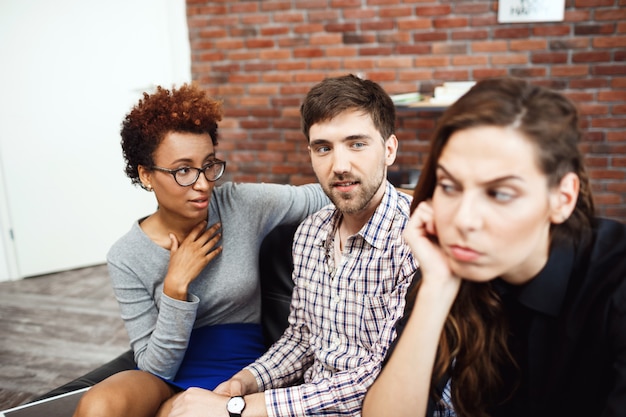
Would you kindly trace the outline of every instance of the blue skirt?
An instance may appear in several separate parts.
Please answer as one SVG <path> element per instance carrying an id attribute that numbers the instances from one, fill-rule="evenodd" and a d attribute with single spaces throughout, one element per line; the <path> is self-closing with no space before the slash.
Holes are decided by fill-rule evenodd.
<path id="1" fill-rule="evenodd" d="M 177 374 L 173 380 L 167 382 L 181 389 L 186 389 L 190 387 L 198 387 L 212 390 L 217 386 L 254 361 L 266 351 L 265 347 L 261 324 L 237 323 L 209 326 L 193 329 L 185 356 Z"/>

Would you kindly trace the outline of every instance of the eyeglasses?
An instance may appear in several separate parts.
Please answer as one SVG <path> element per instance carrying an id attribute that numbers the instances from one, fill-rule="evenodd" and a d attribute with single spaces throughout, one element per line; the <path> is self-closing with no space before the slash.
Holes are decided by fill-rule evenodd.
<path id="1" fill-rule="evenodd" d="M 203 173 L 207 181 L 212 182 L 217 181 L 223 174 L 225 170 L 226 162 L 218 159 L 216 159 L 201 168 L 189 167 L 184 167 L 173 170 L 156 166 L 153 166 L 152 169 L 168 173 L 173 176 L 177 184 L 184 187 L 192 185 L 196 183 L 201 173 Z"/>

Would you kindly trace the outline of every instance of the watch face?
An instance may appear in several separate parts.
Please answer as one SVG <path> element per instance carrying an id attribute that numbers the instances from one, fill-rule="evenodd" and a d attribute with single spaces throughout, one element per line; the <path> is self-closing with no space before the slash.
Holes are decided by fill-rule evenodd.
<path id="1" fill-rule="evenodd" d="M 228 412 L 237 413 L 241 413 L 245 406 L 245 402 L 242 396 L 236 396 L 236 397 L 232 397 L 228 402 L 227 406 L 227 410 Z"/>

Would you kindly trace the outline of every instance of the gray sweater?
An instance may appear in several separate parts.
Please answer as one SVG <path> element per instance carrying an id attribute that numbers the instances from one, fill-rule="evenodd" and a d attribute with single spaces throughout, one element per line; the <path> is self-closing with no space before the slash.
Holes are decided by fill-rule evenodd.
<path id="1" fill-rule="evenodd" d="M 208 227 L 220 221 L 222 225 L 222 253 L 210 263 L 191 284 L 187 301 L 175 300 L 163 294 L 163 281 L 167 271 L 170 253 L 147 237 L 136 221 L 131 230 L 114 244 L 107 255 L 108 269 L 138 367 L 167 379 L 173 379 L 184 357 L 192 328 L 227 323 L 260 323 L 260 296 L 258 254 L 263 238 L 278 224 L 298 224 L 308 215 L 331 203 L 318 184 L 299 186 L 271 184 L 239 184 L 228 182 L 214 188 L 208 211 Z"/>

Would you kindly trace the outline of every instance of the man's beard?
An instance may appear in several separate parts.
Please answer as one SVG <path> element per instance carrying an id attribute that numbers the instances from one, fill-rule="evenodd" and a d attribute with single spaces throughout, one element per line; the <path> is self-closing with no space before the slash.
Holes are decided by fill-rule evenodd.
<path id="1" fill-rule="evenodd" d="M 345 214 L 355 214 L 365 209 L 368 205 L 380 187 L 384 177 L 382 174 L 380 177 L 369 182 L 355 181 L 359 184 L 356 193 L 344 193 L 337 191 L 336 187 L 331 187 L 327 185 L 322 186 L 325 192 L 338 210 Z M 339 176 L 338 181 L 350 181 L 353 179 L 347 179 Z"/>

